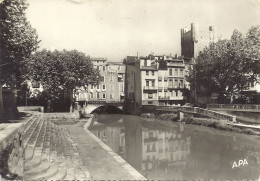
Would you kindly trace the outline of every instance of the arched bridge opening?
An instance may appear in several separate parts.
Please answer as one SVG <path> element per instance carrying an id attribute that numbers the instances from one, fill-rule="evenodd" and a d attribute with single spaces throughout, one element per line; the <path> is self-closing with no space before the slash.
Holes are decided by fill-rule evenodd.
<path id="1" fill-rule="evenodd" d="M 100 114 L 122 114 L 123 112 L 123 103 L 119 102 L 115 102 L 97 101 L 87 101 L 83 107 L 82 109 L 83 109 L 86 114 L 91 114 L 95 113 Z"/>
<path id="2" fill-rule="evenodd" d="M 93 113 L 100 114 L 122 114 L 123 112 L 123 110 L 115 106 L 109 105 L 102 105 L 104 106 L 100 106 L 94 109 L 89 113 L 91 114 L 95 114 Z"/>

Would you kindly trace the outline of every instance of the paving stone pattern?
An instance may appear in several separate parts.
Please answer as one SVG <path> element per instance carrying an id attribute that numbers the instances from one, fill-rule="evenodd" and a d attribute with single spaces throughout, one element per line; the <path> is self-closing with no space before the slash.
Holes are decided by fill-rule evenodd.
<path id="1" fill-rule="evenodd" d="M 24 179 L 27 180 L 90 180 L 91 178 L 88 169 L 83 165 L 78 153 L 77 146 L 65 127 L 58 125 L 56 125 L 50 121 L 42 115 L 36 115 L 25 124 L 23 141 L 23 145 L 25 149 L 25 162 Z"/>

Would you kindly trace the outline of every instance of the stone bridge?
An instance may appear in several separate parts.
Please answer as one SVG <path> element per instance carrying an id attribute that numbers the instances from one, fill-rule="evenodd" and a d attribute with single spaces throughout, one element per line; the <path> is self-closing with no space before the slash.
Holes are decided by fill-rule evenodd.
<path id="1" fill-rule="evenodd" d="M 209 117 L 220 120 L 225 120 L 229 121 L 236 122 L 236 116 L 231 115 L 215 111 L 201 108 L 197 107 L 180 107 L 162 106 L 164 107 L 159 107 L 155 110 L 159 111 L 176 112 L 178 112 L 180 119 L 183 117 L 184 117 L 184 113 L 198 114 L 201 115 Z"/>
<path id="2" fill-rule="evenodd" d="M 248 112 L 259 112 L 260 114 L 260 105 L 258 104 L 207 104 L 207 109 L 223 111 L 231 111 Z"/>
<path id="3" fill-rule="evenodd" d="M 123 102 L 115 101 L 112 102 L 111 100 L 111 102 L 107 101 L 86 101 L 86 103 L 83 107 L 82 109 L 84 109 L 84 111 L 86 114 L 90 114 L 96 109 L 102 106 L 112 106 L 118 108 L 118 109 L 123 110 Z"/>

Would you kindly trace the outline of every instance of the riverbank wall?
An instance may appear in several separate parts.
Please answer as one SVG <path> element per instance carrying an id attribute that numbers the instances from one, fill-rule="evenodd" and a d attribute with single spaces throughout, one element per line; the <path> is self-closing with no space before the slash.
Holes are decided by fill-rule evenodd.
<path id="1" fill-rule="evenodd" d="M 27 109 L 28 117 L 24 117 L 20 120 L 16 120 L 15 119 L 13 123 L 6 123 L 0 124 L 0 180 L 18 180 L 23 179 L 24 175 L 24 159 L 25 155 L 24 136 L 24 132 L 25 124 L 33 118 L 34 114 L 31 110 Z M 38 107 L 34 110 L 40 111 L 39 107 Z M 42 114 L 40 113 L 36 113 L 37 114 Z"/>

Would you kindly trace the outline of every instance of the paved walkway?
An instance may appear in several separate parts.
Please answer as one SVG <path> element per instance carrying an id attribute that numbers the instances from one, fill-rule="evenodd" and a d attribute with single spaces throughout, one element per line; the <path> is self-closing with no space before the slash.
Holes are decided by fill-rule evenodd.
<path id="1" fill-rule="evenodd" d="M 85 122 L 81 122 L 73 125 L 63 125 L 68 129 L 69 133 L 73 136 L 77 144 L 79 153 L 83 163 L 88 169 L 92 180 L 145 180 L 145 178 L 135 170 L 121 158 L 116 158 L 120 156 L 117 156 L 114 152 L 114 157 L 112 150 L 110 151 L 103 148 L 105 147 L 101 145 L 90 131 L 84 131 L 83 127 Z"/>

